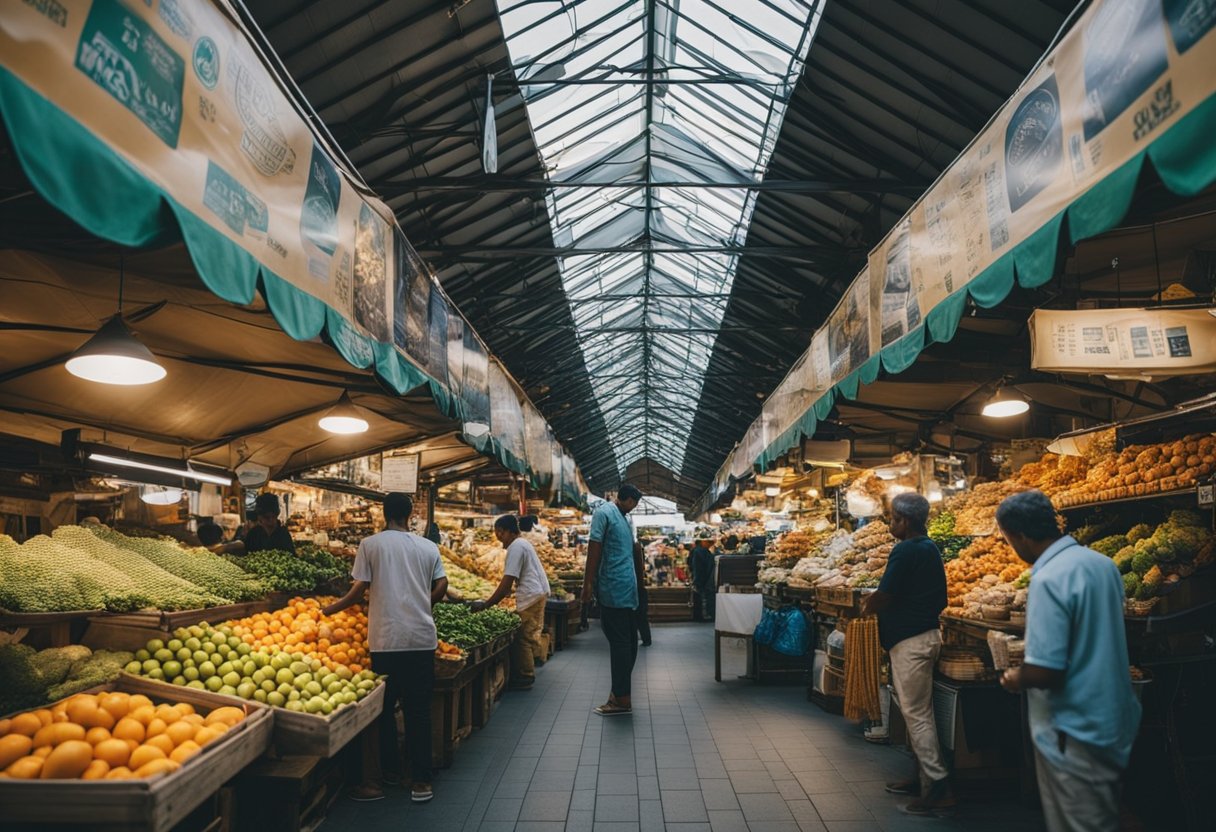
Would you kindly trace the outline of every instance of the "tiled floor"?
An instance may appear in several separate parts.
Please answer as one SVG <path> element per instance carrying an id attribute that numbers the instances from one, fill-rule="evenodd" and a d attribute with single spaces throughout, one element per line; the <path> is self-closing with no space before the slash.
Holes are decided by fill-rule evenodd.
<path id="1" fill-rule="evenodd" d="M 656 626 L 653 647 L 642 650 L 634 676 L 634 714 L 628 717 L 600 718 L 591 709 L 606 698 L 608 683 L 607 645 L 597 627 L 577 638 L 542 669 L 532 692 L 505 694 L 487 728 L 476 732 L 457 752 L 455 766 L 436 775 L 434 802 L 419 807 L 408 803 L 408 792 L 390 789 L 388 799 L 367 805 L 340 799 L 322 830 L 419 830 L 423 832 L 862 832 L 903 832 L 907 830 L 984 830 L 988 832 L 1028 832 L 1042 828 L 1037 814 L 1012 799 L 969 800 L 951 820 L 913 818 L 898 812 L 899 801 L 883 792 L 883 782 L 907 774 L 909 759 L 901 750 L 864 743 L 857 727 L 808 703 L 801 687 L 762 687 L 736 678 L 744 663 L 738 647 L 724 660 L 724 683 L 714 683 L 712 625 L 675 624 Z"/>

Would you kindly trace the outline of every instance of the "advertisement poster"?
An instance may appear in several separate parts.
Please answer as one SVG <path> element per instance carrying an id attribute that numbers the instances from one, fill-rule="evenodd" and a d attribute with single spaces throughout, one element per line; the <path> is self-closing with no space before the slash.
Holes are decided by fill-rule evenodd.
<path id="1" fill-rule="evenodd" d="M 1064 158 L 1064 146 L 1061 105 L 1055 76 L 1051 75 L 1021 101 L 1013 113 L 1006 128 L 1005 149 L 1006 184 L 1011 212 L 1016 212 L 1046 187 L 1059 173 Z"/>
<path id="2" fill-rule="evenodd" d="M 1085 92 L 1084 137 L 1086 141 L 1093 139 L 1126 110 L 1166 72 L 1168 64 L 1161 0 L 1119 0 L 1102 4 L 1084 26 L 1084 74 Z"/>
<path id="3" fill-rule="evenodd" d="M 388 258 L 389 232 L 387 224 L 367 207 L 362 205 L 359 216 L 353 270 L 352 304 L 354 319 L 373 338 L 380 341 L 389 341 L 388 282 Z"/>
<path id="4" fill-rule="evenodd" d="M 381 490 L 387 493 L 399 492 L 409 494 L 417 493 L 418 474 L 421 454 L 384 454 L 381 463 Z"/>
<path id="5" fill-rule="evenodd" d="M 441 291 L 433 287 L 429 299 L 429 344 L 428 351 L 430 375 L 446 385 L 448 377 L 447 345 L 448 341 L 448 303 Z"/>
<path id="6" fill-rule="evenodd" d="M 464 392 L 464 337 L 465 323 L 455 309 L 449 309 L 447 316 L 447 342 L 445 351 L 447 358 L 447 372 L 448 386 L 453 395 L 463 398 Z"/>
<path id="7" fill-rule="evenodd" d="M 430 353 L 430 324 L 431 282 L 425 265 L 402 235 L 398 240 L 398 268 L 394 290 L 395 300 L 393 330 L 393 342 L 423 369 L 429 369 Z"/>
<path id="8" fill-rule="evenodd" d="M 919 299 L 913 282 L 910 220 L 906 217 L 890 232 L 883 245 L 876 250 L 877 257 L 871 262 L 869 271 L 873 275 L 882 275 L 880 280 L 871 280 L 871 288 L 876 293 L 872 301 L 872 310 L 879 318 L 881 330 L 881 347 L 893 343 L 920 324 L 921 318 Z"/>
<path id="9" fill-rule="evenodd" d="M 353 303 L 355 319 L 375 340 L 388 341 L 388 320 L 385 307 L 387 295 L 389 225 L 366 205 L 361 205 L 355 239 L 353 286 Z"/>
<path id="10" fill-rule="evenodd" d="M 1035 310 L 1030 320 L 1033 369 L 1051 372 L 1099 373 L 1118 376 L 1159 378 L 1216 372 L 1216 319 L 1211 310 L 1139 309 L 1075 310 Z"/>
<path id="11" fill-rule="evenodd" d="M 870 357 L 870 271 L 867 266 L 848 289 L 829 319 L 827 327 L 831 377 L 833 382 L 837 382 L 862 365 Z"/>
<path id="12" fill-rule="evenodd" d="M 308 271 L 312 276 L 324 281 L 329 278 L 331 260 L 338 244 L 338 211 L 341 194 L 341 180 L 337 170 L 321 148 L 314 145 L 309 167 L 307 184 L 300 216 L 300 237 L 308 259 Z M 371 213 L 370 208 L 364 203 L 360 208 L 360 225 L 362 225 L 364 212 Z"/>
<path id="13" fill-rule="evenodd" d="M 466 409 L 465 432 L 475 436 L 487 433 L 490 428 L 491 405 L 490 401 L 488 357 L 472 329 L 467 327 L 464 331 L 463 369 L 464 373 L 463 398 Z"/>

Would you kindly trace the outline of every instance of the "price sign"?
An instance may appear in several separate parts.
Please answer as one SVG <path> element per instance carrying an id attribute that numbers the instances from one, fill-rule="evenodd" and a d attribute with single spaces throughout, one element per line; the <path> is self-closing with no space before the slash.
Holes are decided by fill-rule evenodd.
<path id="1" fill-rule="evenodd" d="M 394 492 L 401 492 L 411 494 L 416 493 L 420 458 L 420 454 L 412 454 L 397 456 L 382 456 L 381 490 L 387 493 Z"/>
<path id="2" fill-rule="evenodd" d="M 1202 484 L 1198 487 L 1198 506 L 1205 508 L 1210 508 L 1216 505 L 1216 485 L 1210 483 Z"/>

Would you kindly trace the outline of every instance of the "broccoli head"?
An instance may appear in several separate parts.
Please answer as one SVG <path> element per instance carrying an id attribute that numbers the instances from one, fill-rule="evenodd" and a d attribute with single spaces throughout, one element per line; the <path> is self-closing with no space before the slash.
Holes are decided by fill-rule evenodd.
<path id="1" fill-rule="evenodd" d="M 1196 512 L 1189 510 L 1174 510 L 1170 514 L 1167 520 L 1167 525 L 1185 527 L 1202 527 L 1204 524 L 1203 518 Z"/>
<path id="2" fill-rule="evenodd" d="M 1131 565 L 1132 571 L 1138 575 L 1142 576 L 1150 570 L 1156 564 L 1156 560 L 1151 551 L 1147 550 L 1140 550 L 1134 554 Z"/>
<path id="3" fill-rule="evenodd" d="M 1131 572 L 1133 567 L 1133 562 L 1135 554 L 1134 547 L 1130 546 L 1124 546 L 1113 558 L 1114 562 L 1119 569 L 1121 573 L 1127 574 Z"/>
<path id="4" fill-rule="evenodd" d="M 41 651 L 30 660 L 32 666 L 42 680 L 43 689 L 62 682 L 66 677 L 74 661 L 69 655 L 62 653 L 60 648 L 50 648 Z"/>
<path id="5" fill-rule="evenodd" d="M 1129 542 L 1133 544 L 1138 541 L 1150 537 L 1153 531 L 1153 527 L 1146 523 L 1140 523 L 1135 525 L 1127 532 L 1126 536 Z"/>
<path id="6" fill-rule="evenodd" d="M 1141 579 L 1134 571 L 1123 575 L 1123 581 L 1126 598 L 1131 598 L 1135 597 L 1141 585 Z"/>
<path id="7" fill-rule="evenodd" d="M 1123 535 L 1113 535 L 1098 540 L 1091 544 L 1091 548 L 1109 557 L 1113 557 L 1121 549 L 1130 544 L 1128 538 Z"/>
<path id="8" fill-rule="evenodd" d="M 42 691 L 46 687 L 42 683 L 40 675 L 31 662 L 37 651 L 25 644 L 0 644 L 0 679 L 4 680 L 3 687 L 15 694 L 23 694 Z"/>

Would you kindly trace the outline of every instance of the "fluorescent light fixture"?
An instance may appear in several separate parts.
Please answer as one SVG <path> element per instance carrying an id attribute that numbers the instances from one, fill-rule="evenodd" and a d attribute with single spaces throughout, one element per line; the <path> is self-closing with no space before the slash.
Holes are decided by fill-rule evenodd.
<path id="1" fill-rule="evenodd" d="M 163 379 L 167 374 L 165 368 L 159 364 L 148 348 L 138 341 L 118 314 L 110 319 L 66 361 L 65 366 L 70 373 L 80 378 L 98 383 L 128 386 L 144 385 Z"/>
<path id="2" fill-rule="evenodd" d="M 345 390 L 336 404 L 327 411 L 326 415 L 319 419 L 318 424 L 325 431 L 336 434 L 349 435 L 366 432 L 369 428 L 369 423 L 359 415 L 359 410 L 352 402 L 347 392 Z"/>
<path id="3" fill-rule="evenodd" d="M 140 498 L 145 503 L 153 505 L 173 505 L 179 503 L 183 493 L 182 489 L 154 485 L 142 487 Z"/>
<path id="4" fill-rule="evenodd" d="M 766 497 L 774 497 L 778 496 L 781 492 L 779 487 L 775 486 L 769 486 L 765 488 L 765 492 Z"/>
<path id="5" fill-rule="evenodd" d="M 229 486 L 232 482 L 231 478 L 195 470 L 190 467 L 188 462 L 184 464 L 182 468 L 175 468 L 101 453 L 91 452 L 87 455 L 90 461 L 122 467 L 148 471 L 180 477 L 223 486 Z"/>

